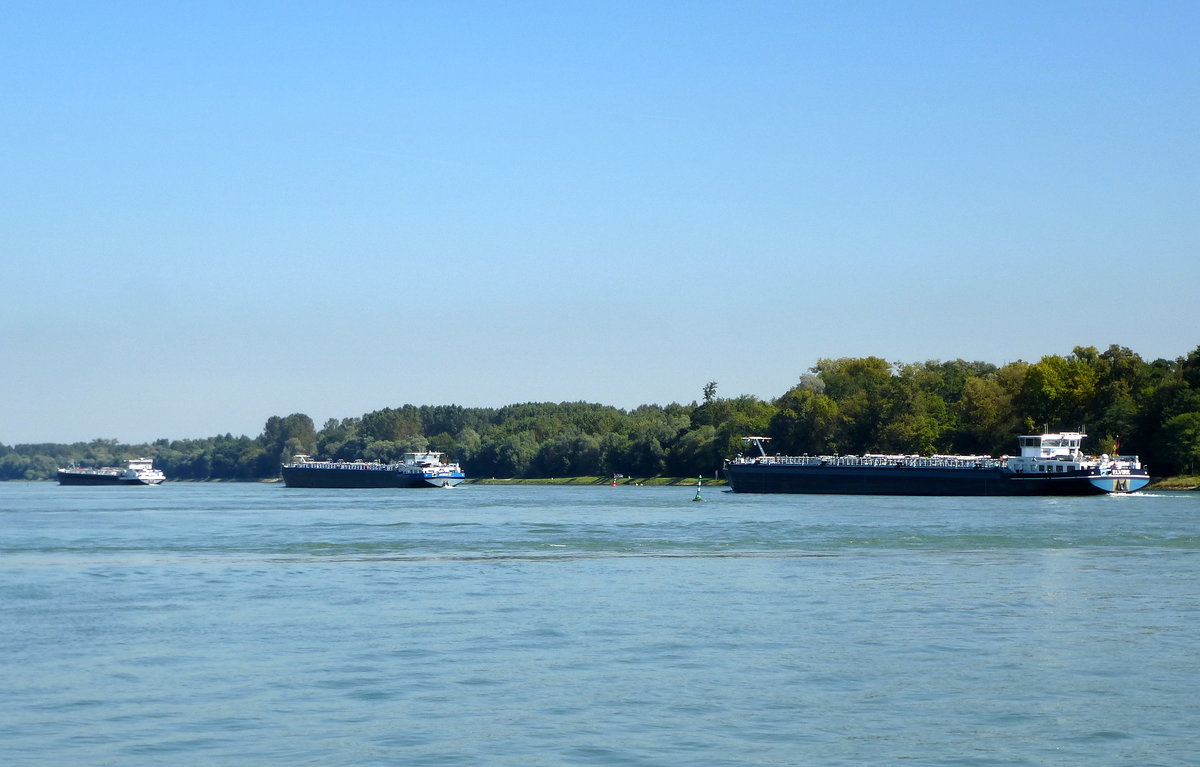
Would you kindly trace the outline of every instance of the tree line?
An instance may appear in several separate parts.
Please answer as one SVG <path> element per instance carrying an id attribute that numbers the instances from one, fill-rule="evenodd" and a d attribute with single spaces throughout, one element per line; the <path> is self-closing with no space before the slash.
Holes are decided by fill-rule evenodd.
<path id="1" fill-rule="evenodd" d="M 704 385 L 701 399 L 688 404 L 646 405 L 630 410 L 583 402 L 515 404 L 498 408 L 402 405 L 326 422 L 319 429 L 305 413 L 270 417 L 257 437 L 230 435 L 129 445 L 105 438 L 85 443 L 0 445 L 0 479 L 49 479 L 60 465 L 112 466 L 130 457 L 150 457 L 170 480 L 261 480 L 279 476 L 280 465 L 299 453 L 335 460 L 393 461 L 408 451 L 437 450 L 461 462 L 469 477 L 518 478 L 627 475 L 639 477 L 713 475 L 724 459 L 745 451 L 743 435 L 771 436 L 772 451 L 784 454 L 882 453 L 999 455 L 1016 452 L 1016 435 L 1061 430 L 1087 431 L 1087 451 L 1140 455 L 1156 477 L 1200 473 L 1200 346 L 1184 357 L 1147 362 L 1128 348 L 1114 345 L 1102 352 L 1093 347 L 1076 347 L 1071 354 L 998 365 L 960 360 L 893 363 L 877 357 L 822 359 L 780 396 L 770 401 L 751 396 L 719 397 L 715 381 Z"/>

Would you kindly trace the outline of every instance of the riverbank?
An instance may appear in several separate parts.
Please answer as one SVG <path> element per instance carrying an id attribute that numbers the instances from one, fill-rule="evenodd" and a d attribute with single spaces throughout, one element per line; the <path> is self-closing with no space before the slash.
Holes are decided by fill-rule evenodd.
<path id="1" fill-rule="evenodd" d="M 1200 491 L 1200 476 L 1177 476 L 1165 478 L 1156 478 L 1144 489 L 1152 491 L 1174 490 L 1175 491 Z"/>
<path id="2" fill-rule="evenodd" d="M 602 477 L 585 476 L 579 477 L 544 478 L 467 478 L 462 484 L 505 485 L 576 485 L 587 486 L 612 485 L 615 480 L 611 477 Z M 696 477 L 685 478 L 675 477 L 618 477 L 615 481 L 617 485 L 642 486 L 694 486 L 698 482 Z M 703 486 L 724 486 L 728 483 L 723 479 L 703 478 Z"/>

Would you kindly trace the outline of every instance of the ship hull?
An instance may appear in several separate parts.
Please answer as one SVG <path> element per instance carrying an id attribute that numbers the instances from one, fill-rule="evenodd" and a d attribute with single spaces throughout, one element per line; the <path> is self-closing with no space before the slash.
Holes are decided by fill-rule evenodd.
<path id="1" fill-rule="evenodd" d="M 383 469 L 315 468 L 284 466 L 281 471 L 286 487 L 301 488 L 421 488 L 454 486 L 462 482 L 464 477 L 460 475 L 439 476 Z"/>
<path id="2" fill-rule="evenodd" d="M 160 484 L 163 480 L 145 480 L 125 477 L 117 475 L 91 474 L 59 471 L 57 477 L 59 485 L 102 486 L 155 485 Z"/>
<path id="3" fill-rule="evenodd" d="M 1133 492 L 1145 486 L 1150 479 L 1141 475 L 1101 476 L 1087 472 L 1072 472 L 1050 475 L 1023 475 L 997 468 L 891 467 L 862 467 L 762 464 L 728 464 L 724 470 L 733 493 L 758 493 L 936 496 L 1070 496 Z"/>

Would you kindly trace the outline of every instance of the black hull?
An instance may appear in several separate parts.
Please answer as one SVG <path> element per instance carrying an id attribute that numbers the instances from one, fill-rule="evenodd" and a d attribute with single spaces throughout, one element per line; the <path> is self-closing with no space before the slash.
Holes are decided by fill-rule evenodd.
<path id="1" fill-rule="evenodd" d="M 281 468 L 285 486 L 292 488 L 419 488 L 442 487 L 445 483 L 452 487 L 462 481 L 462 477 L 442 478 L 426 478 L 384 469 L 355 469 L 286 467 Z"/>
<path id="2" fill-rule="evenodd" d="M 59 471 L 57 478 L 60 485 L 89 486 L 147 486 L 160 484 L 162 481 L 150 482 L 133 479 L 128 479 L 115 475 L 79 474 Z"/>
<path id="3" fill-rule="evenodd" d="M 848 467 L 768 464 L 730 464 L 724 467 L 732 492 L 748 493 L 834 494 L 924 496 L 1071 496 L 1105 494 L 1115 491 L 1098 485 L 1100 477 L 1088 473 L 1074 472 L 1041 476 L 1017 474 L 997 468 Z M 1118 493 L 1139 489 L 1148 482 L 1148 477 L 1136 476 L 1117 488 Z"/>

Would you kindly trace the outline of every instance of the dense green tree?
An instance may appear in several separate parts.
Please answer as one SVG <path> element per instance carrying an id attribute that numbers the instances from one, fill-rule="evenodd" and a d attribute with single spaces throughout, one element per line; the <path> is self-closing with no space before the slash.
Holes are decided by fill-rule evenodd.
<path id="1" fill-rule="evenodd" d="M 410 404 L 397 409 L 387 408 L 365 414 L 360 421 L 358 428 L 358 436 L 370 442 L 380 441 L 407 442 L 423 438 L 423 425 L 419 410 Z"/>
<path id="2" fill-rule="evenodd" d="M 936 395 L 949 404 L 956 404 L 964 395 L 966 382 L 973 378 L 991 378 L 997 371 L 997 367 L 993 364 L 980 361 L 967 361 L 958 359 L 944 362 L 934 360 L 928 361 L 920 365 L 902 366 L 902 370 L 911 370 L 910 374 L 916 381 L 918 388 Z"/>
<path id="3" fill-rule="evenodd" d="M 949 449 L 948 438 L 952 424 L 949 408 L 946 402 L 927 392 L 917 391 L 902 391 L 899 397 L 894 400 L 884 422 L 878 429 L 877 448 L 889 453 L 929 455 L 938 452 L 944 452 Z"/>
<path id="4" fill-rule="evenodd" d="M 1200 345 L 1193 350 L 1185 357 L 1180 360 L 1179 367 L 1180 374 L 1183 380 L 1185 385 L 1196 391 L 1200 391 Z"/>
<path id="5" fill-rule="evenodd" d="M 340 443 L 330 444 L 332 451 L 327 453 L 322 453 L 321 457 L 327 460 L 342 461 L 354 461 L 364 459 L 369 441 L 357 435 Z"/>
<path id="6" fill-rule="evenodd" d="M 533 476 L 546 477 L 587 476 L 598 476 L 600 472 L 600 463 L 601 459 L 599 438 L 582 432 L 572 427 L 542 443 L 541 447 L 531 462 L 530 471 Z"/>
<path id="7" fill-rule="evenodd" d="M 272 416 L 267 420 L 259 440 L 267 459 L 278 465 L 290 460 L 297 454 L 311 454 L 315 451 L 317 442 L 315 429 L 312 419 L 304 414 L 296 413 L 284 417 Z"/>
<path id="8" fill-rule="evenodd" d="M 720 448 L 716 429 L 711 425 L 706 424 L 686 431 L 676 440 L 668 452 L 667 463 L 667 472 L 674 476 L 709 475 L 720 465 L 724 457 Z"/>
<path id="9" fill-rule="evenodd" d="M 367 461 L 383 463 L 392 463 L 400 461 L 405 452 L 416 452 L 425 450 L 425 442 L 422 438 L 420 447 L 414 447 L 412 442 L 383 440 L 374 440 L 368 442 L 358 457 Z"/>
<path id="10" fill-rule="evenodd" d="M 1026 373 L 1023 388 L 1019 395 L 1019 403 L 1031 426 L 1036 429 L 1051 427 L 1077 429 L 1085 427 L 1090 405 L 1098 393 L 1099 373 L 1089 362 L 1091 353 L 1064 356 L 1046 356 L 1030 366 Z"/>
<path id="11" fill-rule="evenodd" d="M 890 363 L 878 357 L 821 359 L 812 370 L 823 380 L 826 395 L 836 403 L 839 417 L 835 432 L 835 440 L 845 452 L 880 452 L 883 448 L 882 428 L 895 405 L 896 388 Z"/>
<path id="12" fill-rule="evenodd" d="M 22 479 L 34 479 L 41 478 L 32 473 L 26 474 L 30 464 L 30 459 L 12 450 L 0 454 L 0 479 L 7 480 Z"/>
<path id="13" fill-rule="evenodd" d="M 526 431 L 510 434 L 492 431 L 482 437 L 480 452 L 466 467 L 472 473 L 478 476 L 513 477 L 525 476 L 540 447 L 532 432 Z"/>
<path id="14" fill-rule="evenodd" d="M 768 435 L 773 439 L 773 451 L 782 454 L 828 454 L 841 452 L 839 425 L 841 421 L 837 402 L 803 381 L 775 401 L 776 412 L 772 417 L 768 426 Z"/>
<path id="15" fill-rule="evenodd" d="M 28 465 L 25 471 L 25 479 L 35 479 L 43 477 L 50 477 L 56 474 L 58 466 L 57 462 L 49 456 L 43 455 L 30 456 Z"/>
<path id="16" fill-rule="evenodd" d="M 1162 443 L 1171 457 L 1172 464 L 1171 469 L 1175 472 L 1190 474 L 1200 473 L 1200 412 L 1191 412 L 1174 415 L 1164 425 L 1161 437 Z"/>
<path id="17" fill-rule="evenodd" d="M 623 462 L 624 469 L 621 473 L 633 476 L 657 476 L 665 472 L 668 449 L 674 434 L 666 424 L 661 422 L 645 422 L 635 429 Z"/>
<path id="18" fill-rule="evenodd" d="M 319 457 L 330 459 L 339 457 L 343 446 L 349 441 L 358 437 L 360 418 L 344 418 L 342 419 L 328 419 L 318 433 L 315 455 Z"/>
<path id="19" fill-rule="evenodd" d="M 479 453 L 482 443 L 479 433 L 473 427 L 466 427 L 458 433 L 455 439 L 458 448 L 451 454 L 457 456 L 460 460 L 468 461 Z"/>
<path id="20" fill-rule="evenodd" d="M 1020 424 L 1013 403 L 1013 397 L 996 376 L 968 378 L 964 383 L 962 396 L 955 406 L 958 416 L 958 428 L 955 451 L 969 454 L 999 455 L 1011 451 L 1010 443 Z"/>
<path id="21" fill-rule="evenodd" d="M 600 475 L 605 476 L 627 473 L 626 457 L 630 449 L 631 441 L 626 433 L 613 431 L 602 435 L 599 440 L 600 448 Z"/>
<path id="22" fill-rule="evenodd" d="M 765 402 L 752 395 L 744 395 L 733 399 L 724 399 L 720 401 L 723 417 L 718 423 L 714 424 L 716 431 L 715 447 L 725 456 L 734 455 L 743 449 L 743 438 L 750 435 L 759 436 L 769 432 L 771 418 L 776 412 L 776 407 L 771 403 Z"/>

